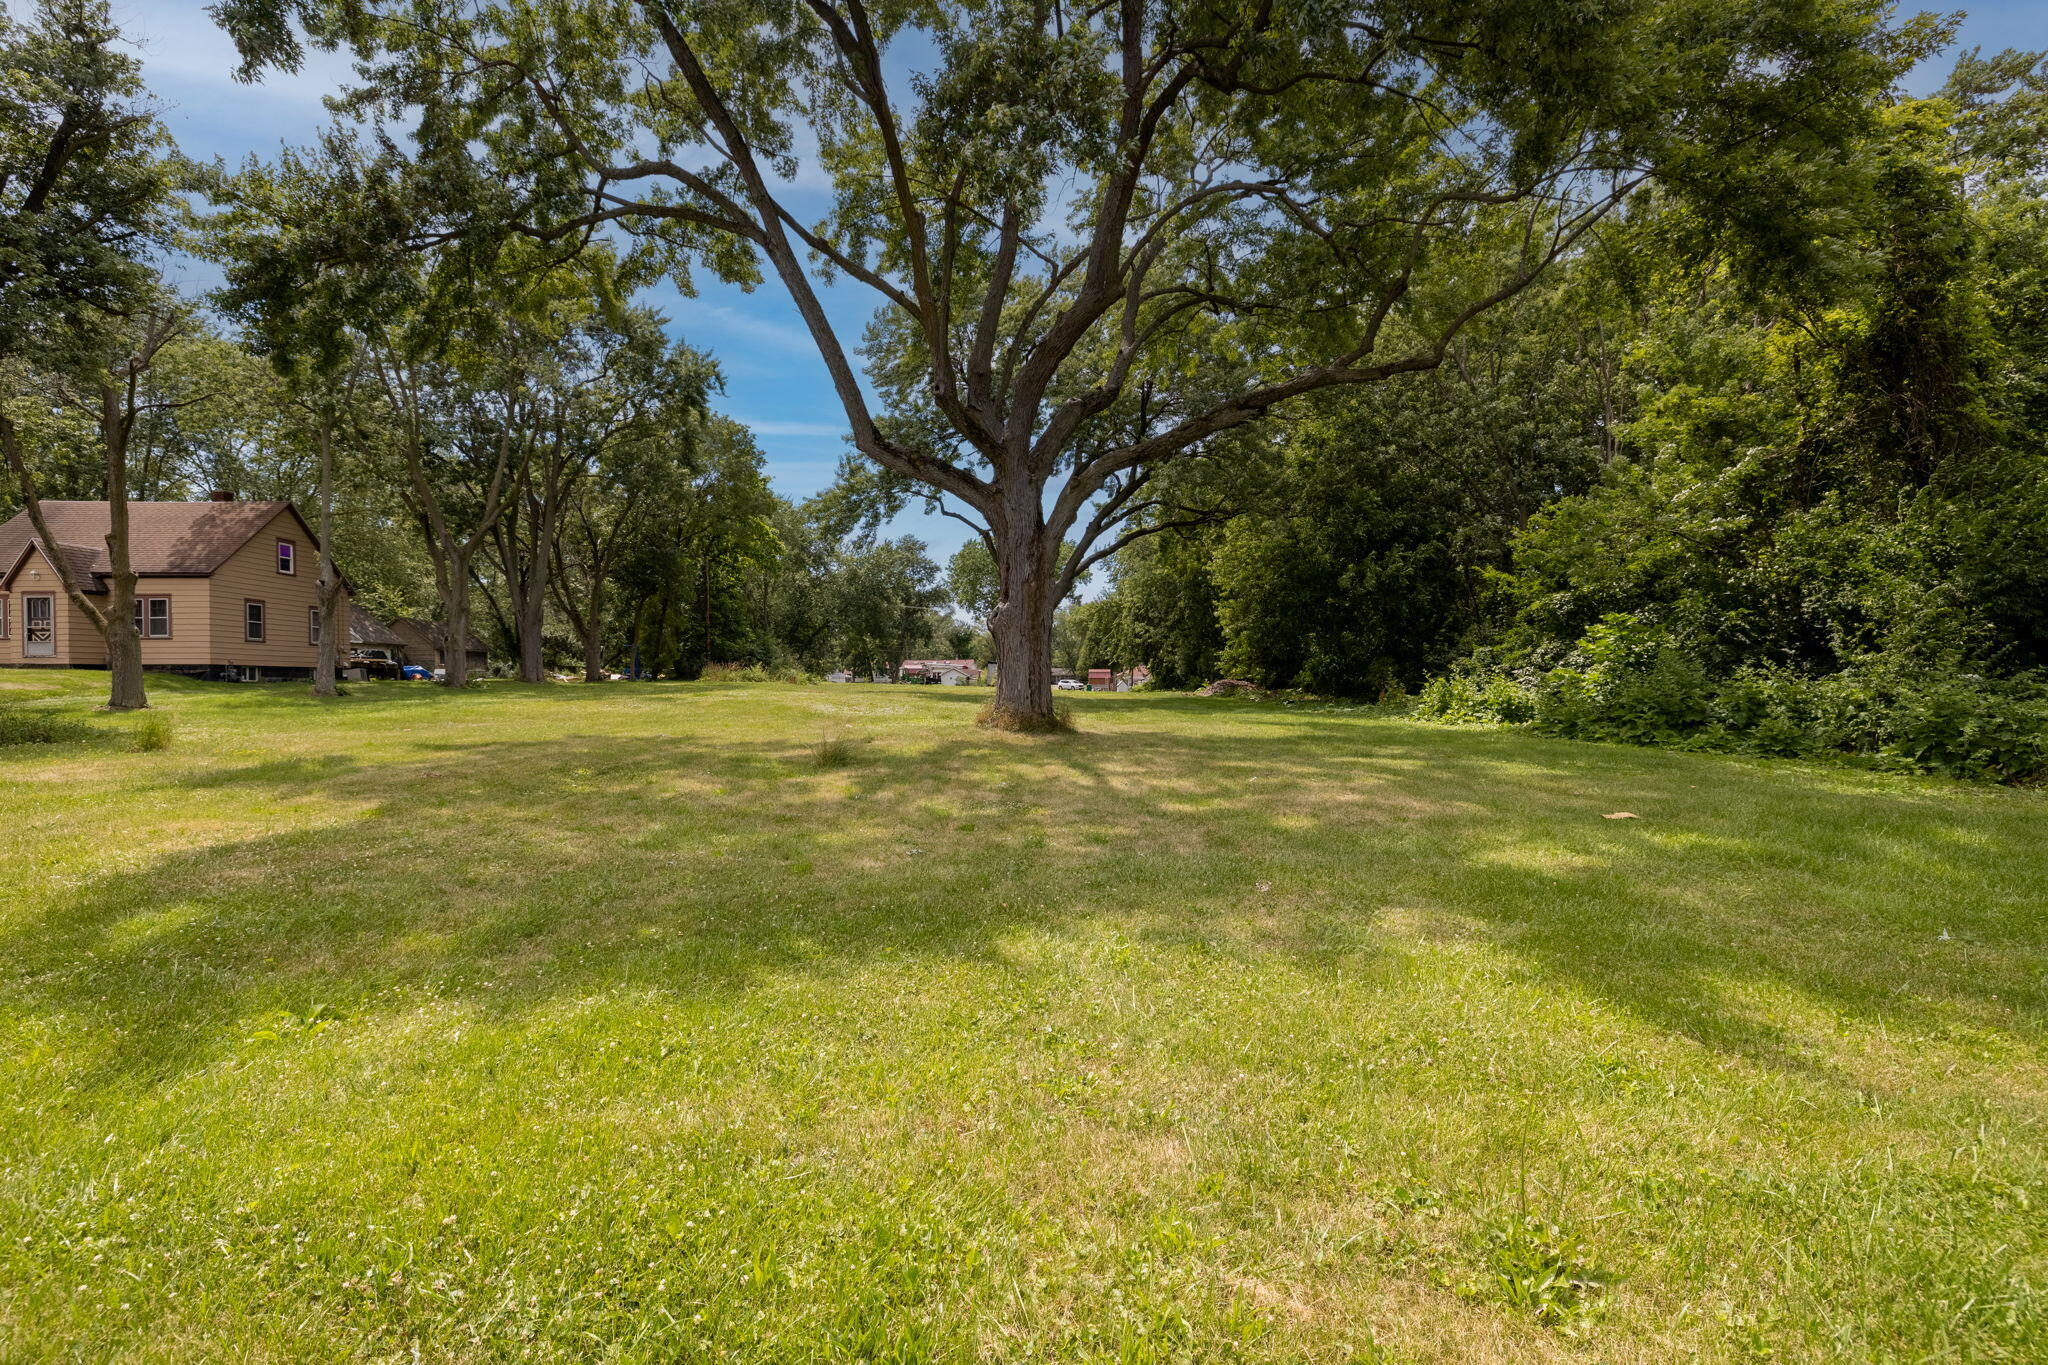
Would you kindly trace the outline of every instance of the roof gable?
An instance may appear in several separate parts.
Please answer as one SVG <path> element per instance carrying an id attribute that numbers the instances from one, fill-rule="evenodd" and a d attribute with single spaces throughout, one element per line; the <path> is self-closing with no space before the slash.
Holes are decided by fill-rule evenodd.
<path id="1" fill-rule="evenodd" d="M 209 576 L 281 513 L 288 513 L 315 546 L 317 539 L 291 502 L 130 502 L 130 564 L 138 576 Z M 104 542 L 111 519 L 106 501 L 44 501 L 44 518 L 75 573 L 105 576 L 112 572 Z M 13 565 L 28 544 L 40 542 L 25 509 L 0 527 L 0 564 Z"/>
<path id="2" fill-rule="evenodd" d="M 17 590 L 13 582 L 32 554 L 39 555 L 55 569 L 55 561 L 38 538 L 31 537 L 12 554 L 0 548 L 0 592 Z M 103 591 L 92 582 L 90 565 L 92 552 L 84 547 L 60 544 L 56 548 L 57 554 L 69 563 L 74 577 L 83 580 L 83 590 L 89 592 Z M 60 579 L 47 585 L 49 591 L 61 591 L 63 586 Z"/>

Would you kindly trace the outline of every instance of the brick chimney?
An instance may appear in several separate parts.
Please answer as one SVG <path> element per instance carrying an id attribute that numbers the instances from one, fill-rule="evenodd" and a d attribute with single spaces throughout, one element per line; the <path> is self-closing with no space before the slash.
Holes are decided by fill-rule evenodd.
<path id="1" fill-rule="evenodd" d="M 232 502 L 236 500 L 235 493 L 226 490 L 216 489 L 209 493 L 208 500 L 214 502 Z"/>

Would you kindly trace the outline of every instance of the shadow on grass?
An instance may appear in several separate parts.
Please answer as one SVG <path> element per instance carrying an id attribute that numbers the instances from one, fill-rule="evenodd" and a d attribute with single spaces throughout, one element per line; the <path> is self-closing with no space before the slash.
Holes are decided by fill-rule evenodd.
<path id="1" fill-rule="evenodd" d="M 1164 950 L 1195 941 L 1255 959 L 1276 952 L 1307 970 L 1347 970 L 1391 946 L 1375 921 L 1390 908 L 1499 943 L 1532 973 L 1716 1049 L 1787 1069 L 1813 1070 L 1775 1024 L 1728 987 L 1791 988 L 1843 1016 L 1939 1032 L 1968 1020 L 2038 1037 L 2042 1031 L 2046 805 L 2020 797 L 1950 801 L 1903 783 L 1842 791 L 1787 773 L 1710 759 L 1230 707 L 1228 732 L 1196 734 L 1146 723 L 1217 710 L 1196 698 L 1103 698 L 1096 732 L 1025 742 L 969 729 L 868 743 L 850 768 L 824 773 L 806 760 L 810 736 L 747 740 L 575 734 L 516 742 L 413 742 L 414 757 L 371 764 L 337 753 L 208 770 L 164 785 L 164 799 L 238 787 L 284 802 L 316 788 L 333 823 L 196 849 L 94 879 L 0 936 L 0 964 L 29 1007 L 92 1021 L 108 1032 L 88 1083 L 157 1080 L 204 1063 L 265 1012 L 361 1008 L 388 992 L 424 992 L 502 1015 L 621 983 L 681 993 L 735 993 L 766 973 L 833 973 L 873 962 L 943 957 L 1002 965 L 1014 936 L 1106 915 Z M 1924 950 L 1946 929 L 1973 945 L 1968 971 Z M 1624 807 L 1651 817 L 1626 823 L 1600 817 Z M 728 690 L 695 684 L 679 698 Z"/>

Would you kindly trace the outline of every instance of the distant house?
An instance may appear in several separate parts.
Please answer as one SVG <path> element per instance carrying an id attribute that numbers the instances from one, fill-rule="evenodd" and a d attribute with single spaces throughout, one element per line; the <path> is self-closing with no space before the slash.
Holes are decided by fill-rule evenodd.
<path id="1" fill-rule="evenodd" d="M 980 671 L 972 659 L 920 659 L 904 661 L 900 670 L 903 681 L 956 685 L 965 685 L 980 680 Z"/>
<path id="2" fill-rule="evenodd" d="M 130 502 L 130 563 L 137 575 L 135 615 L 144 667 L 214 679 L 275 680 L 310 677 L 316 661 L 320 628 L 317 582 L 318 542 L 308 525 L 289 501 L 242 502 L 219 495 L 205 502 Z M 107 662 L 104 640 L 64 591 L 53 557 L 66 558 L 85 592 L 104 601 L 113 574 L 105 543 L 111 515 L 106 501 L 47 501 L 42 504 L 54 544 L 43 545 L 24 510 L 0 527 L 0 666 L 104 668 Z"/>
<path id="3" fill-rule="evenodd" d="M 406 663 L 404 655 L 405 642 L 390 626 L 358 609 L 352 609 L 349 615 L 349 641 L 351 654 L 383 658 L 396 663 Z"/>
<path id="4" fill-rule="evenodd" d="M 1123 692 L 1131 690 L 1138 683 L 1149 681 L 1151 673 L 1146 665 L 1137 665 L 1128 670 L 1120 671 L 1108 668 L 1096 668 L 1088 670 L 1086 681 L 1090 690 Z"/>
<path id="5" fill-rule="evenodd" d="M 444 624 L 397 616 L 390 623 L 390 630 L 402 641 L 400 662 L 431 668 L 446 668 L 448 655 L 447 645 L 448 631 Z M 485 644 L 472 633 L 468 637 L 466 655 L 466 672 L 473 675 L 485 672 L 490 664 Z"/>

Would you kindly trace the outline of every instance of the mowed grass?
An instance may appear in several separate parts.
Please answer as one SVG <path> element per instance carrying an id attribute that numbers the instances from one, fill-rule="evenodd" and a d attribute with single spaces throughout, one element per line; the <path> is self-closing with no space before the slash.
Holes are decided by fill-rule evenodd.
<path id="1" fill-rule="evenodd" d="M 1040 739 L 976 731 L 977 689 L 643 685 L 439 689 L 374 683 L 327 707 L 291 687 L 153 685 L 176 740 L 146 753 L 113 738 L 0 752 L 0 1360 L 25 1361 L 2048 1361 L 2048 797 L 2034 793 L 1422 726 L 1391 718 L 1159 696 L 1076 697 L 1080 735 Z M 0 677 L 0 694 L 83 708 L 104 676 Z"/>

